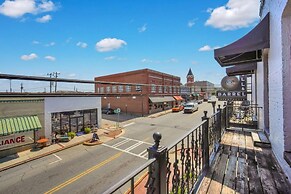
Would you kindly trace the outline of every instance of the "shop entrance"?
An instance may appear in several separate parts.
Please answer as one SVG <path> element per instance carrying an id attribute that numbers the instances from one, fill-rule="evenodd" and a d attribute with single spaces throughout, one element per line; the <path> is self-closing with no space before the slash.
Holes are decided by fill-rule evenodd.
<path id="1" fill-rule="evenodd" d="M 83 126 L 83 116 L 77 116 L 79 117 L 74 117 L 70 118 L 71 122 L 70 121 L 71 127 L 71 132 L 73 132 L 77 133 L 81 131 L 84 131 Z"/>

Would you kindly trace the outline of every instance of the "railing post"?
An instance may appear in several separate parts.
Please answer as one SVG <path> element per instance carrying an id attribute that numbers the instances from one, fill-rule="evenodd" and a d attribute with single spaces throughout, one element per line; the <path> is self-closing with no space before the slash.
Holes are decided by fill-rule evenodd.
<path id="1" fill-rule="evenodd" d="M 148 148 L 148 153 L 149 159 L 156 158 L 156 162 L 153 163 L 149 168 L 149 176 L 148 181 L 146 185 L 148 194 L 162 194 L 166 193 L 167 183 L 167 148 L 159 145 L 162 135 L 158 132 L 154 132 L 153 136 L 155 143 L 153 146 Z"/>
<path id="2" fill-rule="evenodd" d="M 207 111 L 204 111 L 204 116 L 202 117 L 202 121 L 206 120 L 206 121 L 203 125 L 202 135 L 202 139 L 203 155 L 203 160 L 204 166 L 206 170 L 209 168 L 209 118 L 207 116 Z"/>
<path id="3" fill-rule="evenodd" d="M 224 102 L 225 112 L 225 129 L 229 128 L 229 107 L 226 102 Z"/>
<path id="4" fill-rule="evenodd" d="M 218 105 L 217 112 L 218 112 L 217 117 L 217 127 L 218 131 L 217 132 L 217 136 L 218 144 L 221 140 L 222 125 L 222 113 L 220 105 Z"/>

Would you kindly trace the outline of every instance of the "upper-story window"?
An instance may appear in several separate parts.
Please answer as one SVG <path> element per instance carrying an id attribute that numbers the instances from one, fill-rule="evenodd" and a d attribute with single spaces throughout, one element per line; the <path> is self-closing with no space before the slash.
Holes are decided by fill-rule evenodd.
<path id="1" fill-rule="evenodd" d="M 107 86 L 106 89 L 106 93 L 110 93 L 110 86 Z"/>
<path id="2" fill-rule="evenodd" d="M 130 85 L 126 85 L 126 92 L 131 92 L 131 86 Z"/>
<path id="3" fill-rule="evenodd" d="M 159 93 L 162 93 L 162 86 L 159 86 Z"/>
<path id="4" fill-rule="evenodd" d="M 173 93 L 176 93 L 176 88 L 177 87 L 173 86 Z"/>
<path id="5" fill-rule="evenodd" d="M 117 86 L 115 85 L 113 86 L 112 87 L 112 93 L 117 93 Z"/>
<path id="6" fill-rule="evenodd" d="M 123 92 L 123 85 L 119 85 L 118 88 L 118 92 Z"/>
<path id="7" fill-rule="evenodd" d="M 100 93 L 104 93 L 104 87 L 100 87 Z"/>
<path id="8" fill-rule="evenodd" d="M 142 87 L 140 85 L 136 85 L 136 91 L 140 92 L 141 90 L 142 92 Z"/>
<path id="9" fill-rule="evenodd" d="M 156 86 L 157 85 L 153 84 L 151 86 L 151 93 L 156 93 Z"/>
<path id="10" fill-rule="evenodd" d="M 168 86 L 164 86 L 164 93 L 168 93 Z"/>
<path id="11" fill-rule="evenodd" d="M 169 86 L 169 93 L 172 93 L 172 86 Z"/>

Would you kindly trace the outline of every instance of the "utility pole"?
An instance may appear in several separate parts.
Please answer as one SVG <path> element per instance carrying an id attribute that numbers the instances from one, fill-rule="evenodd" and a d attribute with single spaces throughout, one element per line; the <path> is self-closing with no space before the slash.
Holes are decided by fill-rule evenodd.
<path id="1" fill-rule="evenodd" d="M 23 83 L 21 83 L 21 87 L 20 88 L 22 94 L 24 88 L 23 86 Z"/>
<path id="2" fill-rule="evenodd" d="M 50 93 L 52 93 L 52 81 L 50 81 Z M 48 77 L 49 75 L 51 79 L 53 75 L 53 74 L 54 73 L 47 73 Z"/>
<path id="3" fill-rule="evenodd" d="M 57 76 L 61 74 L 58 72 L 53 72 L 54 77 L 57 79 L 59 77 Z M 55 92 L 57 92 L 57 81 L 55 81 Z"/>
<path id="4" fill-rule="evenodd" d="M 10 92 L 12 92 L 12 80 L 10 78 Z"/>

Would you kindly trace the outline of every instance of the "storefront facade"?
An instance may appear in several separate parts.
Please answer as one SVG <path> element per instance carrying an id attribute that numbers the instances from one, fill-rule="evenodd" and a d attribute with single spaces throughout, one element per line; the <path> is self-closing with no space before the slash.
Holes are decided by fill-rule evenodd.
<path id="1" fill-rule="evenodd" d="M 18 152 L 30 149 L 34 146 L 35 141 L 40 137 L 44 135 L 44 119 L 43 115 L 44 115 L 44 99 L 26 98 L 2 98 L 0 101 L 0 158 L 5 156 L 14 154 Z"/>
<path id="2" fill-rule="evenodd" d="M 70 132 L 78 133 L 84 131 L 84 128 L 88 127 L 91 128 L 95 127 L 97 128 L 101 126 L 101 97 L 46 97 L 44 101 L 45 113 L 45 137 L 51 140 L 52 134 L 56 132 L 59 134 Z"/>

